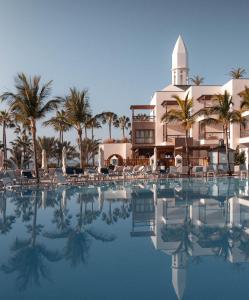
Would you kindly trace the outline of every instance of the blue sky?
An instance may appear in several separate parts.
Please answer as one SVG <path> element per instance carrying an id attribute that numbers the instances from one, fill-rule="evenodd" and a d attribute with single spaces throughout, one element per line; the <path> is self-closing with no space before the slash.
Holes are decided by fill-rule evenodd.
<path id="1" fill-rule="evenodd" d="M 75 86 L 80 89 L 88 88 L 92 107 L 94 113 L 110 110 L 120 114 L 130 115 L 129 106 L 134 104 L 148 103 L 154 91 L 162 88 L 170 82 L 171 54 L 176 40 L 179 34 L 183 36 L 189 52 L 190 75 L 199 74 L 204 76 L 206 84 L 216 84 L 223 83 L 229 79 L 228 74 L 231 68 L 241 66 L 249 72 L 249 22 L 248 17 L 249 1 L 243 0 L 220 0 L 212 1 L 180 0 L 176 1 L 162 0 L 57 0 L 0 0 L 0 92 L 13 89 L 14 77 L 17 72 L 24 72 L 31 75 L 37 74 L 41 75 L 44 81 L 53 79 L 53 95 L 65 95 L 69 87 Z M 54 132 L 40 128 L 38 134 L 54 135 Z M 75 135 L 71 131 L 67 137 L 75 143 Z M 103 136 L 103 131 L 99 131 L 98 136 Z M 116 136 L 120 135 L 117 130 Z"/>

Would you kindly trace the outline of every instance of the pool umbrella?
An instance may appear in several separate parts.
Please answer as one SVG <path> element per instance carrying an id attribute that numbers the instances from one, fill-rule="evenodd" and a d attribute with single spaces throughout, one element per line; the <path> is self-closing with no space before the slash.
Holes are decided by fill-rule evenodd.
<path id="1" fill-rule="evenodd" d="M 43 148 L 42 153 L 42 169 L 45 171 L 43 172 L 48 172 L 47 159 L 46 152 Z"/>
<path id="2" fill-rule="evenodd" d="M 62 170 L 65 175 L 66 172 L 66 167 L 67 153 L 67 151 L 65 145 L 62 150 Z"/>
<path id="3" fill-rule="evenodd" d="M 104 163 L 104 156 L 103 149 L 101 148 L 99 148 L 98 159 L 99 168 L 98 166 L 99 173 L 102 167 L 103 169 Z"/>
<path id="4" fill-rule="evenodd" d="M 157 150 L 155 146 L 154 148 L 154 155 L 153 160 L 154 158 L 153 165 L 153 171 L 156 171 L 157 167 Z"/>

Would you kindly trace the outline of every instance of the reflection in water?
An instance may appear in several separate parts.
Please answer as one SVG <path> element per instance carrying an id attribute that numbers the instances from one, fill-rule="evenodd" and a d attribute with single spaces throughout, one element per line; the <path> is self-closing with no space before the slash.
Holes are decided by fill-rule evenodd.
<path id="1" fill-rule="evenodd" d="M 144 237 L 152 241 L 154 247 L 171 256 L 172 285 L 178 299 L 182 299 L 187 288 L 187 274 L 188 266 L 192 263 L 200 264 L 206 256 L 212 256 L 233 264 L 236 270 L 243 270 L 243 264 L 249 260 L 249 195 L 248 182 L 234 179 L 224 179 L 198 180 L 178 179 L 155 182 L 133 182 L 129 184 L 111 184 L 105 183 L 100 186 L 78 187 L 62 187 L 49 189 L 23 190 L 16 192 L 1 192 L 0 197 L 0 235 L 5 237 L 13 231 L 15 235 L 9 251 L 11 257 L 6 261 L 2 261 L 1 270 L 4 274 L 14 273 L 16 277 L 16 283 L 19 290 L 25 290 L 32 284 L 41 286 L 43 279 L 51 279 L 52 271 L 55 262 L 62 265 L 67 261 L 70 266 L 84 266 L 88 259 L 91 249 L 99 242 L 113 242 L 119 237 L 114 235 L 118 225 L 126 223 L 125 229 L 131 228 L 130 235 L 134 237 Z M 57 250 L 59 239 L 64 245 Z M 100 252 L 101 259 L 105 260 L 104 255 Z M 16 230 L 17 223 L 22 229 Z M 129 242 L 134 243 L 133 238 Z"/>
<path id="2" fill-rule="evenodd" d="M 82 262 L 85 263 L 87 258 L 90 247 L 91 240 L 90 238 L 104 242 L 110 242 L 115 240 L 115 236 L 103 233 L 95 229 L 87 227 L 87 225 L 92 223 L 99 216 L 99 212 L 94 210 L 93 203 L 93 199 L 88 197 L 84 197 L 85 195 L 81 190 L 77 194 L 77 201 L 79 204 L 79 212 L 76 216 L 77 221 L 75 227 L 71 227 L 69 219 L 67 219 L 67 226 L 58 226 L 61 231 L 52 233 L 47 232 L 43 235 L 48 238 L 55 239 L 59 239 L 61 238 L 66 239 L 66 244 L 63 255 L 66 260 L 70 261 L 72 266 L 75 266 Z M 90 210 L 86 207 L 91 202 L 91 208 Z"/>
<path id="3" fill-rule="evenodd" d="M 247 183 L 228 179 L 220 180 L 202 182 L 197 180 L 193 181 L 186 180 L 173 183 L 169 182 L 165 185 L 158 186 L 157 195 L 157 202 L 155 206 L 155 234 L 152 238 L 155 248 L 162 250 L 172 257 L 172 283 L 178 299 L 182 299 L 186 286 L 187 268 L 191 258 L 198 258 L 191 261 L 201 263 L 201 257 L 210 256 L 222 257 L 226 261 L 236 264 L 237 269 L 244 262 L 248 261 L 249 237 L 249 229 L 247 226 L 249 218 L 249 207 Z"/>
<path id="4" fill-rule="evenodd" d="M 41 233 L 42 225 L 37 225 L 37 220 L 38 192 L 33 190 L 31 198 L 31 204 L 30 204 L 33 208 L 33 220 L 32 224 L 27 224 L 27 230 L 30 236 L 28 239 L 22 239 L 16 238 L 10 250 L 14 254 L 7 263 L 1 266 L 1 270 L 7 274 L 12 273 L 17 273 L 17 286 L 19 290 L 25 290 L 29 284 L 35 283 L 39 286 L 41 278 L 45 279 L 49 279 L 49 272 L 47 267 L 44 261 L 54 262 L 59 261 L 61 257 L 57 251 L 52 251 L 47 249 L 46 246 L 41 243 L 37 242 L 37 237 Z"/>
<path id="5" fill-rule="evenodd" d="M 13 223 L 15 223 L 15 219 L 16 219 L 14 215 L 7 215 L 7 200 L 6 191 L 5 191 L 1 193 L 0 198 L 0 210 L 1 214 L 0 223 L 0 233 L 3 234 L 7 234 L 12 228 Z"/>

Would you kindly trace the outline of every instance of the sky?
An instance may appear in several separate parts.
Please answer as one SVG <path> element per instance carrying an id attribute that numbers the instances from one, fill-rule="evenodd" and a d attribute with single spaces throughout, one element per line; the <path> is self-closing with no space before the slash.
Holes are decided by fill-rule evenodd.
<path id="1" fill-rule="evenodd" d="M 52 96 L 65 96 L 71 86 L 80 89 L 88 89 L 93 114 L 111 110 L 119 115 L 130 115 L 130 104 L 148 104 L 154 92 L 171 83 L 171 56 L 177 37 L 181 34 L 188 49 L 189 57 L 190 76 L 198 74 L 204 77 L 206 84 L 222 84 L 229 80 L 229 72 L 232 68 L 243 67 L 249 72 L 249 0 L 204 0 L 84 0 L 0 0 L 0 93 L 14 90 L 14 78 L 19 71 L 31 75 L 41 75 L 43 82 L 53 80 Z M 50 129 L 39 126 L 38 135 L 56 136 L 54 132 Z M 75 143 L 75 133 L 71 130 L 65 137 Z M 107 136 L 107 129 L 102 129 L 96 134 L 99 138 Z M 115 129 L 114 136 L 119 137 L 121 132 Z M 9 132 L 8 138 L 13 139 L 13 133 Z M 0 104 L 0 109 L 4 109 L 6 104 Z"/>

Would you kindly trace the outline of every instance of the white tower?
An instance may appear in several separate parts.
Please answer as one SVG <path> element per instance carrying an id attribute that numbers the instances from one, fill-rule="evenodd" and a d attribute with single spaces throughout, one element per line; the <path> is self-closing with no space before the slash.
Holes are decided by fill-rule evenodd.
<path id="1" fill-rule="evenodd" d="M 183 251 L 178 252 L 180 253 L 174 254 L 172 256 L 172 281 L 174 289 L 178 299 L 181 300 L 183 296 L 186 285 L 186 274 L 187 262 L 188 258 L 186 253 Z"/>
<path id="2" fill-rule="evenodd" d="M 181 36 L 179 35 L 172 54 L 172 84 L 175 85 L 188 85 L 188 54 L 187 49 Z"/>

